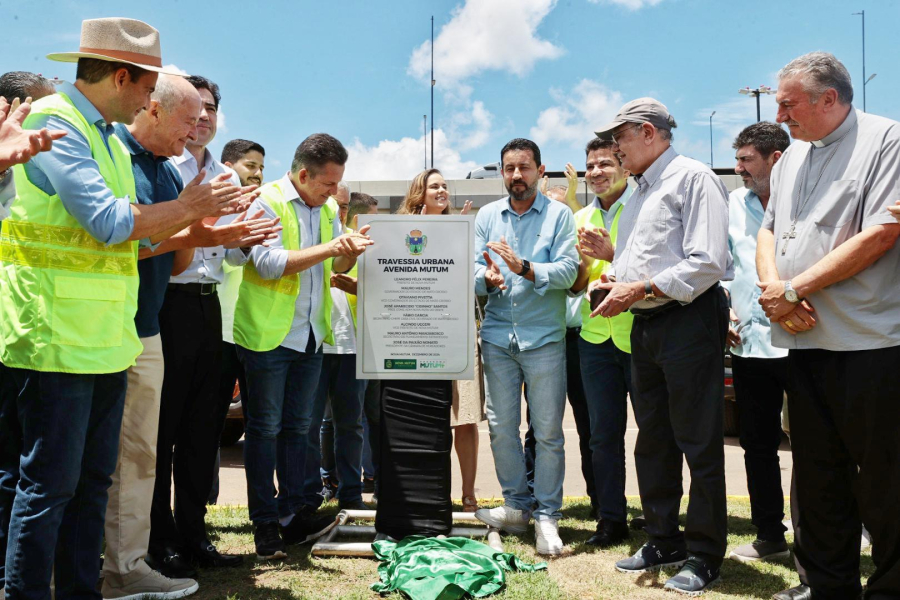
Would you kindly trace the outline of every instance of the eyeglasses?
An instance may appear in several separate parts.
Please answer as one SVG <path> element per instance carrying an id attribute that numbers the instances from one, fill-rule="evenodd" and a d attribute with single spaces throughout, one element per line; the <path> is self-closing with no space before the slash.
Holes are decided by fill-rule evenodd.
<path id="1" fill-rule="evenodd" d="M 616 145 L 620 145 L 620 141 L 622 138 L 624 133 L 632 130 L 637 128 L 641 128 L 643 124 L 636 124 L 623 130 L 617 133 L 610 136 L 612 140 Z"/>

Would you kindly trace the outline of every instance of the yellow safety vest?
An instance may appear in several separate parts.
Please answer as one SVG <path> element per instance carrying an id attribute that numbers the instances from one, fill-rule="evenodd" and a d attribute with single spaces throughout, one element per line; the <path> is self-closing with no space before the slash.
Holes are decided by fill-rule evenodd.
<path id="1" fill-rule="evenodd" d="M 354 328 L 357 328 L 357 295 L 351 294 L 345 292 L 351 312 Z M 358 262 L 356 262 L 352 268 L 347 274 L 350 277 L 358 278 Z M 347 227 L 346 231 L 349 233 L 353 233 L 355 231 Z"/>
<path id="2" fill-rule="evenodd" d="M 581 337 L 586 341 L 593 344 L 600 344 L 612 337 L 614 345 L 624 352 L 631 353 L 630 335 L 634 316 L 628 310 L 612 318 L 600 317 L 590 318 L 591 309 L 589 299 L 585 296 L 581 305 L 582 320 Z M 575 219 L 577 228 L 585 227 L 589 224 L 598 228 L 606 228 L 601 210 L 590 205 L 576 212 Z M 610 264 L 606 261 L 595 260 L 591 268 L 589 279 L 589 283 L 598 279 Z M 621 206 L 613 220 L 612 228 L 609 230 L 612 243 L 616 243 L 619 221 L 625 206 Z"/>
<path id="3" fill-rule="evenodd" d="M 107 245 L 96 240 L 68 213 L 57 195 L 49 196 L 29 180 L 23 164 L 13 168 L 17 195 L 0 233 L 0 358 L 5 366 L 48 372 L 99 374 L 120 372 L 133 365 L 143 348 L 136 331 L 134 319 L 137 308 L 138 283 L 137 258 L 137 241 Z M 42 114 L 63 118 L 88 140 L 92 155 L 106 184 L 117 198 L 137 198 L 129 151 L 115 135 L 110 136 L 108 150 L 98 129 L 87 121 L 65 94 L 58 93 L 36 101 L 23 126 L 28 129 Z"/>
<path id="4" fill-rule="evenodd" d="M 250 260 L 244 267 L 235 313 L 234 326 L 234 342 L 247 349 L 260 352 L 272 350 L 280 346 L 290 331 L 294 316 L 295 306 L 300 290 L 300 273 L 269 280 L 262 278 Z M 286 250 L 301 250 L 300 230 L 296 213 L 291 201 L 285 199 L 285 193 L 280 180 L 263 185 L 260 189 L 260 199 L 265 200 L 281 220 L 283 245 Z M 323 295 L 325 322 L 327 334 L 324 342 L 334 344 L 331 321 L 332 302 L 330 290 L 330 278 L 333 259 L 328 257 L 323 263 Z M 333 224 L 339 210 L 336 202 L 331 198 L 321 207 L 320 220 L 320 243 L 327 243 L 333 239 Z"/>

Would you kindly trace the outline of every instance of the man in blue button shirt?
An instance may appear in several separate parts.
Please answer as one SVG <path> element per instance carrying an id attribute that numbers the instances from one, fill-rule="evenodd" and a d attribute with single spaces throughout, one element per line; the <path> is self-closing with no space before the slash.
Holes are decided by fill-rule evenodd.
<path id="1" fill-rule="evenodd" d="M 778 452 L 781 441 L 781 412 L 788 374 L 787 350 L 772 347 L 770 322 L 758 301 L 761 291 L 757 284 L 756 256 L 757 236 L 769 201 L 771 169 L 790 144 L 789 134 L 776 123 L 760 122 L 747 127 L 735 139 L 735 172 L 743 178 L 744 186 L 731 192 L 729 200 L 729 243 L 734 265 L 734 281 L 723 283 L 730 293 L 731 307 L 731 324 L 728 334 L 728 342 L 732 349 L 732 362 L 736 403 L 739 413 L 739 435 L 744 454 L 753 525 L 757 528 L 757 539 L 731 551 L 730 557 L 743 562 L 789 557 L 783 521 L 784 496 L 782 488 Z"/>
<path id="2" fill-rule="evenodd" d="M 540 194 L 537 188 L 544 171 L 538 146 L 530 140 L 518 138 L 508 142 L 501 152 L 503 179 L 510 196 L 487 205 L 477 213 L 475 225 L 476 241 L 475 294 L 488 295 L 485 320 L 481 329 L 488 416 L 492 450 L 505 504 L 497 508 L 477 510 L 476 517 L 489 525 L 514 533 L 525 533 L 531 514 L 532 498 L 528 488 L 522 443 L 519 432 L 521 416 L 521 392 L 523 383 L 528 386 L 528 405 L 537 443 L 534 487 L 536 547 L 539 554 L 560 555 L 563 546 L 557 527 L 562 500 L 562 487 L 565 468 L 562 423 L 566 395 L 565 348 L 567 291 L 577 276 L 579 259 L 575 247 L 574 217 L 567 207 Z"/>

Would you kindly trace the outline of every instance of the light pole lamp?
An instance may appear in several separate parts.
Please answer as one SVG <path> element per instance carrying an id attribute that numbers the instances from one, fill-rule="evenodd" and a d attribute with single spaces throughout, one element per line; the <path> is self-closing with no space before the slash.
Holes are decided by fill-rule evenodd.
<path id="1" fill-rule="evenodd" d="M 865 93 L 866 87 L 868 84 L 870 82 L 876 77 L 877 73 L 873 73 L 864 81 L 863 90 L 863 95 L 864 113 L 865 111 Z"/>
<path id="2" fill-rule="evenodd" d="M 753 89 L 748 86 L 739 90 L 739 93 L 743 95 L 748 95 L 756 98 L 757 122 L 761 122 L 760 99 L 760 95 L 765 94 L 767 95 L 774 94 L 778 91 L 766 85 L 761 85 L 757 88 Z"/>
<path id="3" fill-rule="evenodd" d="M 717 113 L 713 110 L 709 117 L 710 133 L 710 168 L 713 169 L 713 136 L 712 121 L 712 117 Z"/>

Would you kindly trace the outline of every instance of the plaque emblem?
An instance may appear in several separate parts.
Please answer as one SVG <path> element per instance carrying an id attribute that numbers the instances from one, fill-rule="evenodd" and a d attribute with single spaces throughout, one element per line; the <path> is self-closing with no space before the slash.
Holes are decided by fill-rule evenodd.
<path id="1" fill-rule="evenodd" d="M 415 256 L 417 255 L 421 255 L 424 249 L 427 245 L 427 236 L 424 236 L 420 229 L 413 229 L 406 237 L 406 245 L 410 254 Z"/>

